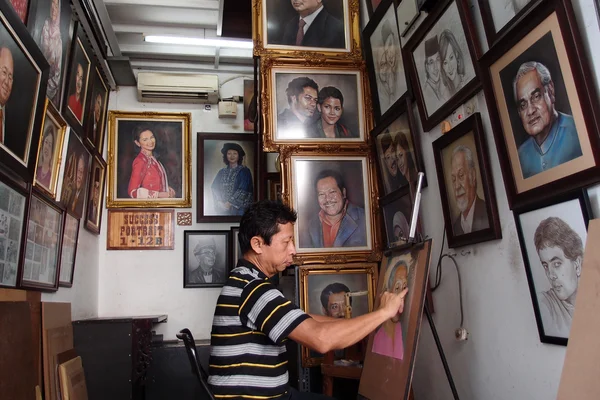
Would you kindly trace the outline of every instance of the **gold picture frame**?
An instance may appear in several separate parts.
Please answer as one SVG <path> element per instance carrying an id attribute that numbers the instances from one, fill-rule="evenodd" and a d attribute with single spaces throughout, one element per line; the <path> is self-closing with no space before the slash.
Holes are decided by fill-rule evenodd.
<path id="1" fill-rule="evenodd" d="M 267 58 L 262 61 L 261 76 L 262 85 L 261 94 L 261 107 L 264 126 L 263 149 L 268 152 L 277 152 L 282 145 L 299 145 L 304 149 L 316 149 L 325 144 L 344 144 L 355 147 L 368 142 L 369 133 L 372 128 L 372 102 L 369 89 L 368 76 L 364 62 L 353 63 L 336 61 L 315 64 L 308 60 L 293 59 L 286 60 Z M 326 87 L 333 88 L 343 97 L 342 112 L 335 124 L 339 137 L 328 138 L 322 136 L 322 129 L 317 130 L 321 105 L 317 104 L 318 91 Z M 314 114 L 306 119 L 300 130 L 294 123 L 290 103 L 287 94 L 299 79 L 306 79 L 295 85 L 313 85 L 312 89 L 308 88 L 303 90 L 311 90 L 311 96 L 315 102 Z"/>
<path id="2" fill-rule="evenodd" d="M 60 166 L 62 159 L 62 154 L 67 126 L 67 123 L 56 108 L 48 98 L 46 98 L 38 149 L 36 163 L 34 185 L 52 199 L 56 198 Z M 52 145 L 52 157 L 49 162 L 49 166 L 40 165 L 40 156 L 46 157 L 43 152 L 48 146 L 50 135 L 52 135 L 53 144 Z M 43 171 L 49 168 L 50 169 L 45 172 Z"/>
<path id="3" fill-rule="evenodd" d="M 314 265 L 307 265 L 299 268 L 300 301 L 300 308 L 309 314 L 341 318 L 347 317 L 345 298 L 338 294 L 348 291 L 357 295 L 349 297 L 351 302 L 349 311 L 350 317 L 362 315 L 373 311 L 378 274 L 378 263 L 353 263 L 350 268 L 348 264 Z M 302 359 L 302 366 L 306 368 L 320 365 L 324 356 L 302 345 L 301 351 Z M 327 309 L 322 304 L 327 296 Z M 345 304 L 339 303 L 342 298 Z M 365 291 L 369 292 L 367 294 L 359 293 Z M 338 295 L 335 299 L 331 295 Z"/>
<path id="4" fill-rule="evenodd" d="M 122 111 L 109 111 L 108 139 L 108 189 L 107 208 L 135 207 L 144 208 L 176 207 L 183 208 L 191 208 L 191 156 L 190 149 L 191 113 L 132 112 Z M 154 145 L 149 144 L 143 150 L 139 143 L 154 138 Z M 135 133 L 141 135 L 148 131 L 152 133 L 141 137 L 139 141 L 134 138 Z M 165 143 L 172 148 L 164 149 Z"/>
<path id="5" fill-rule="evenodd" d="M 269 35 L 268 30 L 279 29 L 281 34 L 285 30 L 281 21 L 268 21 L 268 3 L 271 3 L 278 17 L 287 20 L 295 13 L 289 2 L 282 2 L 278 0 L 253 0 L 253 10 L 252 33 L 254 45 L 254 55 L 262 57 L 266 56 L 287 57 L 303 59 L 321 60 L 335 58 L 346 60 L 361 60 L 362 56 L 359 13 L 361 4 L 356 0 L 336 0 L 337 12 L 337 17 L 341 17 L 344 30 L 344 47 L 322 47 L 323 35 L 313 38 L 317 42 L 321 42 L 316 46 L 308 44 L 302 45 L 286 45 L 275 40 L 269 41 Z M 332 11 L 329 7 L 324 7 L 322 17 Z M 324 36 L 330 37 L 331 30 Z M 307 29 L 305 38 L 310 35 Z M 315 26 L 320 23 L 318 20 Z M 330 29 L 332 24 L 328 24 Z"/>
<path id="6" fill-rule="evenodd" d="M 297 252 L 294 260 L 298 265 L 317 263 L 378 262 L 381 258 L 381 240 L 376 218 L 379 212 L 378 193 L 375 174 L 373 155 L 367 151 L 367 146 L 360 149 L 353 149 L 338 145 L 328 145 L 312 151 L 299 151 L 296 145 L 281 150 L 282 171 L 282 201 L 297 210 L 299 217 L 294 227 L 294 235 Z M 332 188 L 317 188 L 317 183 L 323 180 L 331 182 L 333 190 L 337 190 L 338 196 L 335 200 L 340 207 L 345 207 L 345 214 L 335 238 L 327 240 L 320 229 L 320 216 L 321 207 L 318 200 L 319 192 L 328 193 Z"/>

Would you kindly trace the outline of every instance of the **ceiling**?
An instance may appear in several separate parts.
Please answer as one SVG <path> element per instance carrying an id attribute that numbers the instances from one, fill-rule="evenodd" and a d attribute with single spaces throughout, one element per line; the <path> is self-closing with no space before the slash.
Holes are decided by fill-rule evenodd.
<path id="1" fill-rule="evenodd" d="M 171 71 L 248 73 L 253 70 L 252 49 L 244 49 L 148 43 L 144 41 L 144 35 L 162 35 L 201 38 L 224 38 L 251 39 L 251 0 L 88 0 L 93 10 L 93 17 L 101 27 L 103 39 L 107 46 L 107 57 L 110 65 L 112 60 L 128 62 L 135 73 L 141 70 Z M 117 73 L 113 67 L 113 76 Z M 120 80 L 115 76 L 116 82 Z"/>

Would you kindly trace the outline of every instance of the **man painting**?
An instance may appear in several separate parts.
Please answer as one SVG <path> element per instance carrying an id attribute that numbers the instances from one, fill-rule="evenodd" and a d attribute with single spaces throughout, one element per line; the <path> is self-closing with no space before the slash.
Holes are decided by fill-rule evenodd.
<path id="1" fill-rule="evenodd" d="M 453 229 L 454 235 L 460 235 L 478 231 L 489 227 L 489 223 L 485 201 L 480 198 L 477 194 L 477 173 L 472 152 L 470 148 L 463 145 L 459 145 L 453 150 L 451 158 L 451 173 L 452 187 L 459 213 L 453 224 Z"/>
<path id="2" fill-rule="evenodd" d="M 8 115 L 5 108 L 12 91 L 14 66 L 12 53 L 8 47 L 1 47 L 0 50 L 0 143 L 4 143 L 5 139 L 5 120 Z"/>
<path id="3" fill-rule="evenodd" d="M 199 264 L 197 268 L 190 272 L 188 281 L 193 284 L 214 283 L 223 283 L 226 279 L 224 268 L 215 267 L 216 257 L 216 245 L 213 238 L 209 236 L 198 236 L 198 242 L 194 248 L 193 252 Z"/>
<path id="4" fill-rule="evenodd" d="M 549 217 L 540 223 L 534 234 L 534 244 L 547 278 L 551 286 L 549 290 L 539 293 L 538 297 L 540 305 L 540 311 L 546 334 L 550 336 L 568 337 L 571 325 L 577 294 L 583 259 L 583 243 L 581 237 L 565 222 L 561 219 L 556 217 Z"/>
<path id="5" fill-rule="evenodd" d="M 380 143 L 385 166 L 384 175 L 384 182 L 386 186 L 386 193 L 390 193 L 408 184 L 408 182 L 398 168 L 397 143 L 391 135 L 389 129 L 387 129 L 381 136 Z"/>
<path id="6" fill-rule="evenodd" d="M 346 47 L 345 42 L 344 26 L 343 22 L 329 14 L 322 4 L 322 0 L 291 0 L 292 6 L 298 15 L 286 23 L 281 41 L 284 45 L 342 49 Z"/>
<path id="7" fill-rule="evenodd" d="M 286 96 L 289 107 L 277 116 L 277 122 L 278 136 L 281 138 L 302 138 L 307 137 L 307 131 L 308 127 L 312 122 L 318 99 L 318 86 L 315 81 L 307 77 L 299 77 L 290 81 L 286 90 Z"/>
<path id="8" fill-rule="evenodd" d="M 68 103 L 68 107 L 79 121 L 82 122 L 83 106 L 83 97 L 84 71 L 83 67 L 81 63 L 77 63 L 76 69 L 75 86 L 75 92 L 69 96 Z"/>
<path id="9" fill-rule="evenodd" d="M 333 247 L 359 247 L 367 245 L 365 212 L 364 208 L 354 205 L 348 200 L 345 186 L 341 174 L 333 170 L 322 170 L 315 179 L 315 187 L 317 195 L 317 199 L 320 209 L 319 213 L 311 218 L 308 224 L 308 230 L 310 245 L 306 247 L 316 248 Z"/>
<path id="10" fill-rule="evenodd" d="M 438 39 L 436 34 L 425 41 L 425 67 L 426 81 L 423 90 L 424 101 L 429 114 L 434 112 L 450 98 L 450 93 L 441 78 L 441 59 Z"/>
<path id="11" fill-rule="evenodd" d="M 268 279 L 292 265 L 296 251 L 293 238 L 296 213 L 284 204 L 268 200 L 263 200 L 250 206 L 241 219 L 239 231 L 239 240 L 243 256 L 227 280 L 218 299 L 212 326 L 208 381 L 215 397 L 236 400 L 255 398 L 287 400 L 325 400 L 330 398 L 319 394 L 299 393 L 289 386 L 288 361 L 285 343 L 288 338 L 322 354 L 337 349 L 345 349 L 361 340 L 385 321 L 394 317 L 403 307 L 407 289 L 398 294 L 389 292 L 382 295 L 379 308 L 373 312 L 349 319 L 306 314 L 283 295 Z"/>
<path id="12" fill-rule="evenodd" d="M 513 81 L 514 96 L 518 114 L 521 120 L 524 130 L 530 136 L 517 148 L 523 177 L 525 179 L 560 165 L 581 156 L 582 152 L 579 141 L 574 121 L 572 116 L 558 112 L 555 108 L 555 96 L 554 83 L 547 67 L 537 61 L 530 61 L 521 65 Z"/>
<path id="13" fill-rule="evenodd" d="M 345 294 L 351 291 L 346 285 L 338 282 L 334 282 L 326 286 L 321 292 L 320 299 L 322 306 L 322 314 L 329 317 L 336 318 L 345 318 Z M 352 300 L 350 296 L 350 307 Z"/>

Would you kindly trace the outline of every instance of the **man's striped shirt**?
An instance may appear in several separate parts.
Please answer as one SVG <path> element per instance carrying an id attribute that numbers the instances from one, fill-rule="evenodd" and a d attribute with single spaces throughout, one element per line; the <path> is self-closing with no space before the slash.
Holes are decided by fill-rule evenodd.
<path id="1" fill-rule="evenodd" d="M 260 270 L 248 261 L 240 259 L 236 268 L 232 271 L 219 296 L 214 316 L 211 337 L 211 352 L 209 364 L 209 381 L 216 399 L 279 399 L 285 396 L 288 391 L 288 374 L 286 350 L 284 342 L 292 331 L 309 316 L 284 297 Z"/>

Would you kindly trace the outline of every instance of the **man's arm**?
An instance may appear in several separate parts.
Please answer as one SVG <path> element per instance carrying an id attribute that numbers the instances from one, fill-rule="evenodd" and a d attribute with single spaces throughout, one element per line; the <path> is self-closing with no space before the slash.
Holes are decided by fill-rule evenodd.
<path id="1" fill-rule="evenodd" d="M 309 314 L 309 316 L 318 322 L 333 322 L 339 319 L 337 318 L 335 318 L 318 314 Z"/>
<path id="2" fill-rule="evenodd" d="M 289 334 L 289 338 L 322 354 L 335 349 L 342 349 L 350 346 L 361 340 L 385 321 L 395 316 L 399 311 L 403 310 L 404 298 L 408 290 L 406 289 L 398 294 L 384 292 L 382 296 L 379 309 L 373 312 L 349 319 L 339 319 L 329 320 L 322 316 L 316 319 L 311 318 L 306 320 L 301 323 Z"/>

